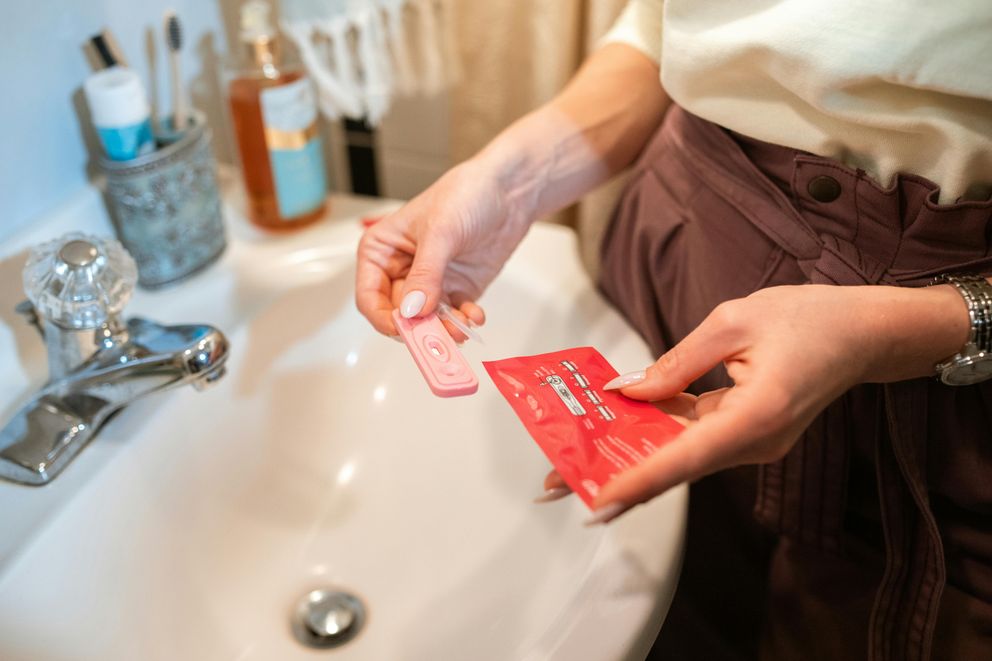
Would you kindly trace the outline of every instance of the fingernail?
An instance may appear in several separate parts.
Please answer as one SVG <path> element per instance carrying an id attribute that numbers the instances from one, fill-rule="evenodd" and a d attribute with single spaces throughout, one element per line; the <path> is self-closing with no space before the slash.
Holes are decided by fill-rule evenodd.
<path id="1" fill-rule="evenodd" d="M 627 509 L 625 505 L 618 502 L 614 502 L 599 508 L 595 510 L 590 518 L 586 520 L 585 525 L 589 527 L 597 525 L 606 524 L 621 514 Z"/>
<path id="2" fill-rule="evenodd" d="M 544 493 L 533 500 L 533 502 L 538 504 L 555 501 L 565 497 L 572 493 L 571 489 L 567 487 L 556 487 L 547 489 Z"/>
<path id="3" fill-rule="evenodd" d="M 630 372 L 616 377 L 604 385 L 604 390 L 612 390 L 619 389 L 642 382 L 646 377 L 646 370 L 637 370 L 639 371 Z"/>
<path id="4" fill-rule="evenodd" d="M 402 316 L 406 318 L 412 318 L 421 312 L 426 302 L 426 295 L 421 291 L 415 290 L 408 293 L 403 300 L 400 308 Z"/>

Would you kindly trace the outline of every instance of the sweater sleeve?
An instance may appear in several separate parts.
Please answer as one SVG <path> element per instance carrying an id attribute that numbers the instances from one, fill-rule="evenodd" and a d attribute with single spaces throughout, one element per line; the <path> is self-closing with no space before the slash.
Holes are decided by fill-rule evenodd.
<path id="1" fill-rule="evenodd" d="M 656 62 L 660 63 L 663 8 L 664 0 L 629 0 L 626 6 L 612 27 L 601 39 L 598 45 L 602 46 L 609 43 L 624 43 L 638 49 Z"/>

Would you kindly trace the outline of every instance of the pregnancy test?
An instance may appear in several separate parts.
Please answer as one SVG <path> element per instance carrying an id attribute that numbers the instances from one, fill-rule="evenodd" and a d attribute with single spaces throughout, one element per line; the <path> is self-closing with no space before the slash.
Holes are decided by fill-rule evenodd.
<path id="1" fill-rule="evenodd" d="M 437 315 L 433 313 L 424 317 L 409 319 L 401 316 L 398 310 L 394 310 L 393 317 L 400 335 L 425 379 L 432 392 L 439 397 L 450 397 L 474 394 L 478 388 L 478 379 Z"/>

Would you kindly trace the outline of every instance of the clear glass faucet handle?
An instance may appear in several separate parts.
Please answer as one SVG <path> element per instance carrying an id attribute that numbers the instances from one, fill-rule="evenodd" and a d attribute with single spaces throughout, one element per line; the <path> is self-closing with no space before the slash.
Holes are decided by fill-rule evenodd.
<path id="1" fill-rule="evenodd" d="M 26 295 L 40 316 L 65 328 L 78 329 L 96 328 L 121 311 L 129 299 L 137 279 L 137 270 L 134 260 L 117 240 L 74 232 L 35 247 L 31 251 L 23 271 L 23 282 Z"/>

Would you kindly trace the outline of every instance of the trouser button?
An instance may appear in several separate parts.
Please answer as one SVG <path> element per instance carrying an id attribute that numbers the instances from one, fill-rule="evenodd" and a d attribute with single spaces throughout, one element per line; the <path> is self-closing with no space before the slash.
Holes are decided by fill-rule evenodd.
<path id="1" fill-rule="evenodd" d="M 813 178 L 808 183 L 807 190 L 810 196 L 815 200 L 819 202 L 826 203 L 836 200 L 841 194 L 841 187 L 839 182 L 832 177 L 825 175 L 821 175 Z"/>

